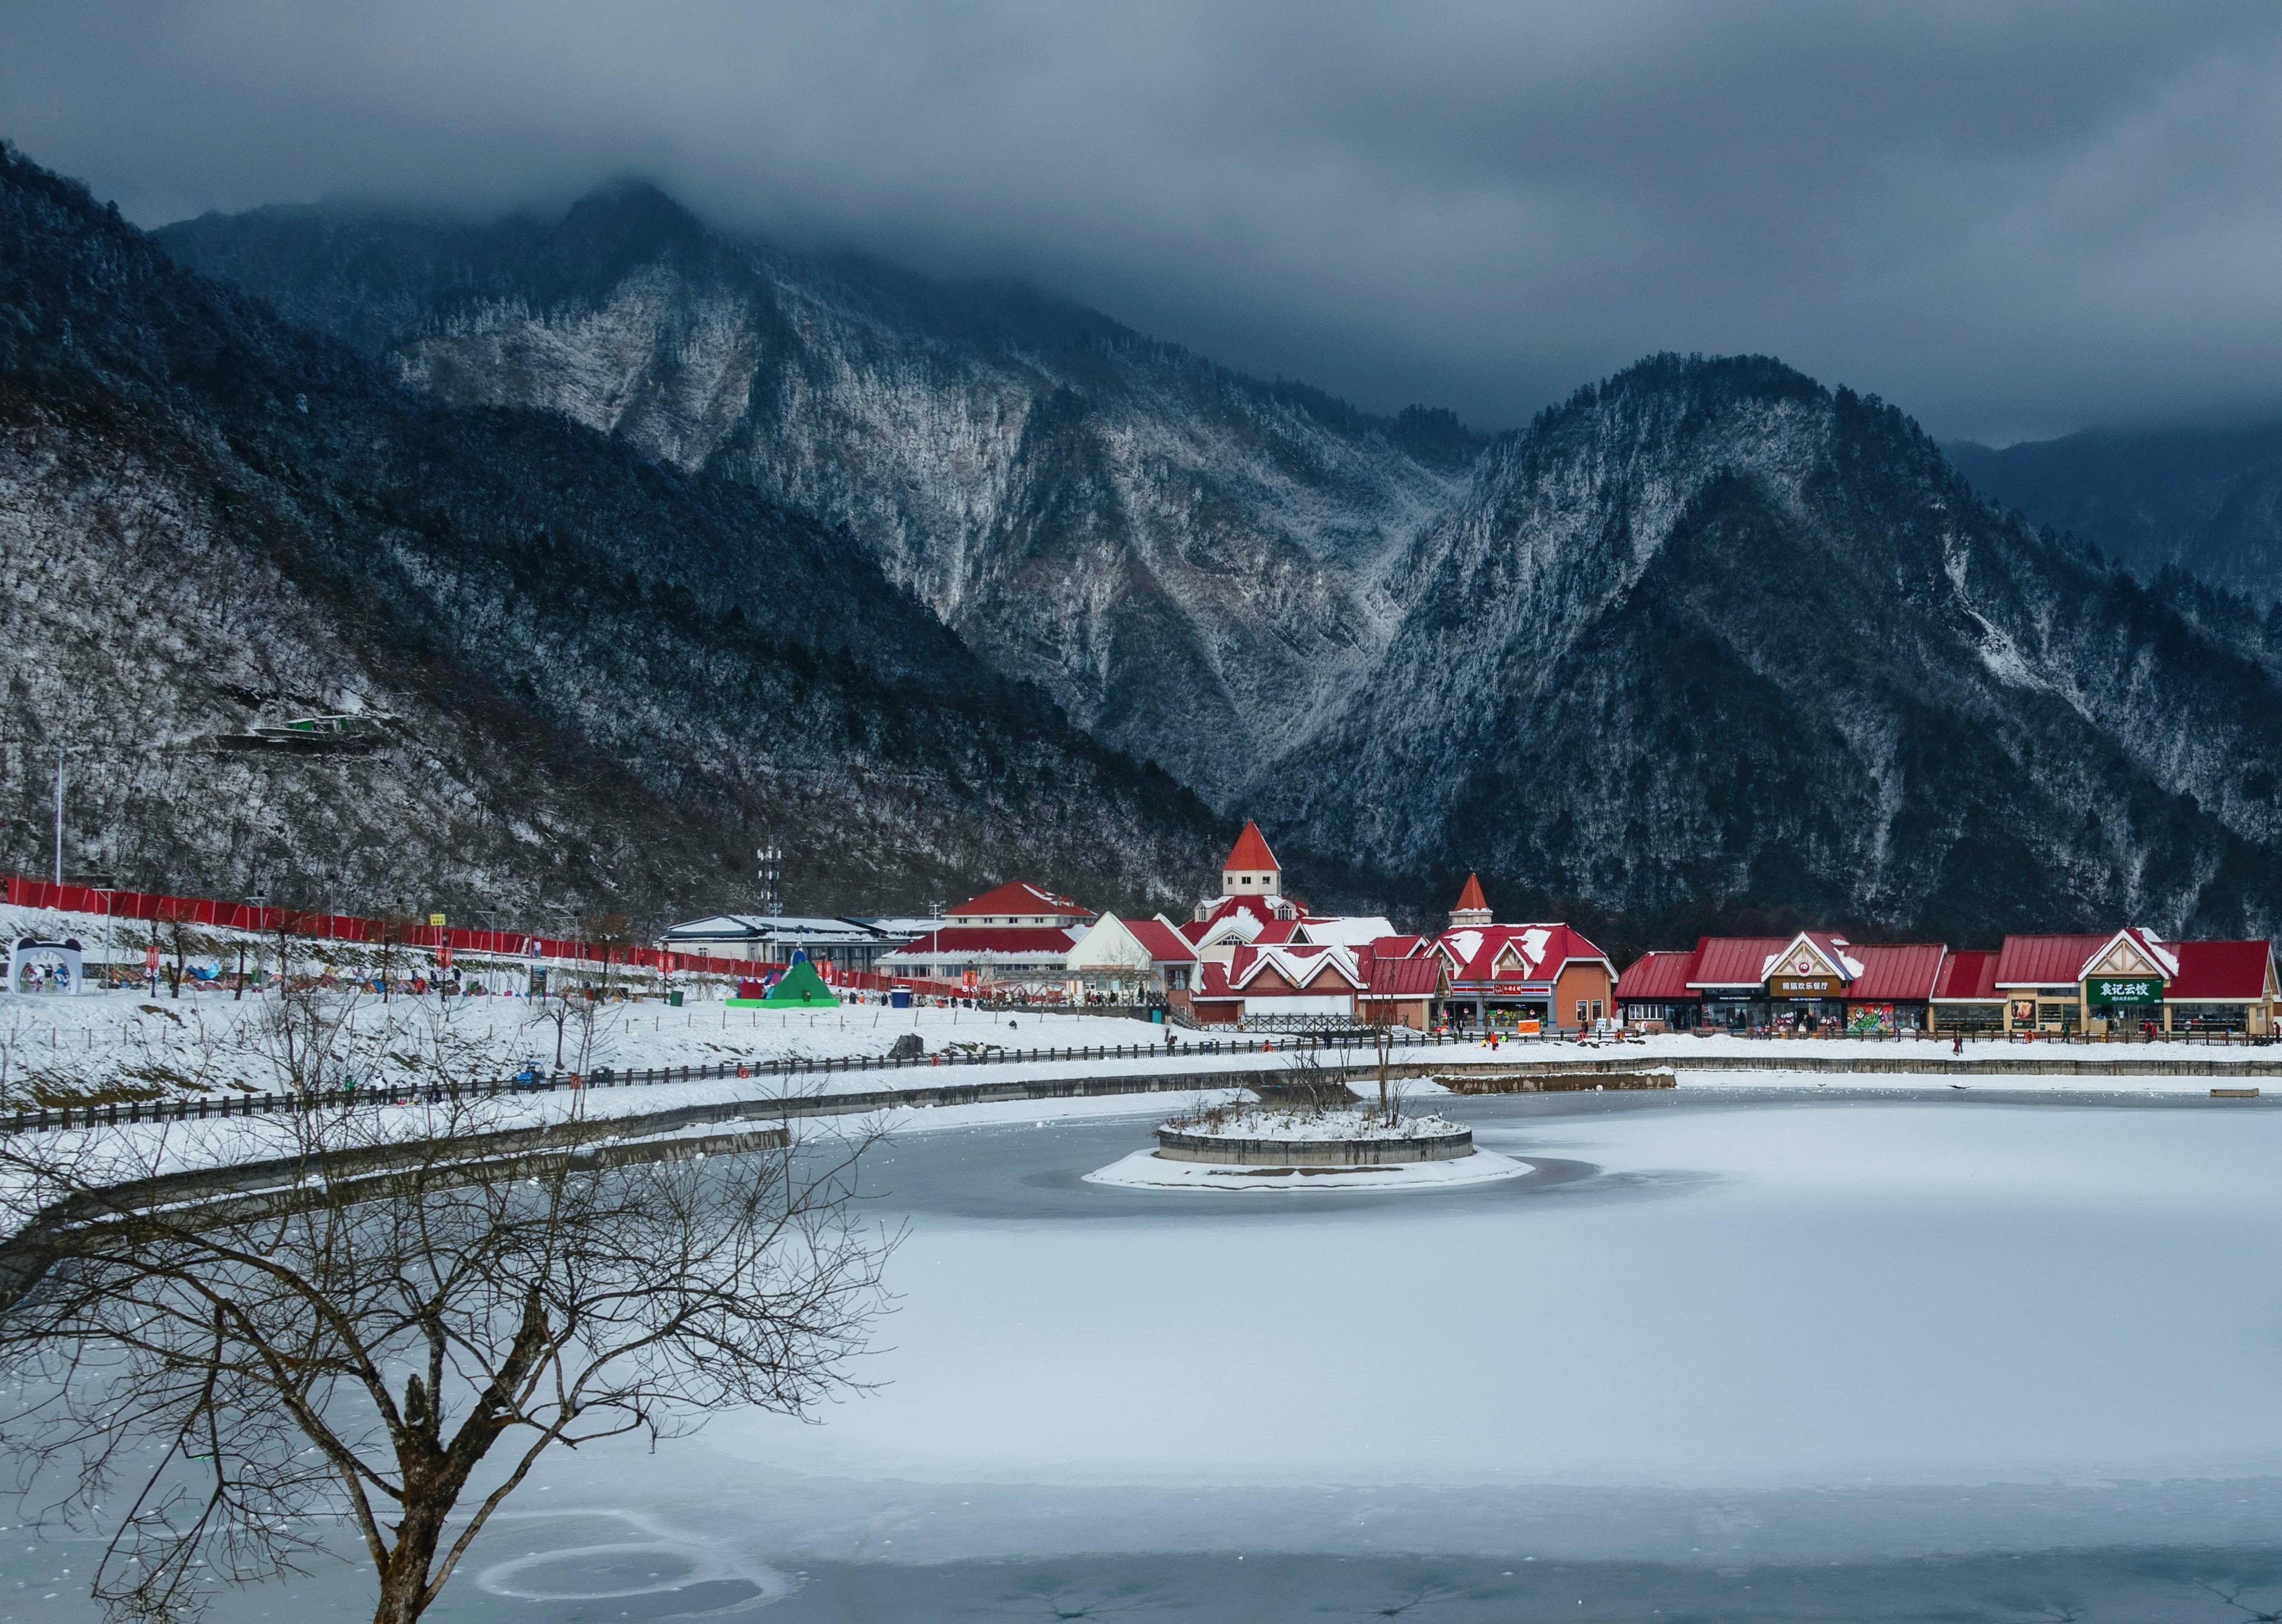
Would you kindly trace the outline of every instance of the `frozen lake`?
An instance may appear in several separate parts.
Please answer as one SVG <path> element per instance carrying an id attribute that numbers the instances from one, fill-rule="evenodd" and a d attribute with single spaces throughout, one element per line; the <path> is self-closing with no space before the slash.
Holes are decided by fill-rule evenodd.
<path id="1" fill-rule="evenodd" d="M 1352 1614 L 1448 1620 L 1624 1617 L 2220 1619 L 2282 1603 L 2282 1111 L 2264 1104 L 1697 1092 L 1436 1100 L 1486 1147 L 1532 1162 L 1533 1177 L 1441 1194 L 1263 1196 L 1118 1192 L 1079 1180 L 1144 1142 L 1149 1115 L 930 1127 L 895 1140 L 877 1166 L 880 1216 L 912 1224 L 891 1276 L 904 1300 L 865 1376 L 889 1385 L 810 1426 L 739 1414 L 656 1455 L 601 1450 L 550 1461 L 434 1617 L 562 1623 L 760 1608 L 782 1620 L 1087 1617 L 1167 1612 L 1194 1620 Z M 20 1540 L 0 1565 L 0 1618 L 89 1618 L 68 1543 Z M 369 1581 L 349 1567 L 220 1600 L 217 1620 L 369 1617 Z"/>

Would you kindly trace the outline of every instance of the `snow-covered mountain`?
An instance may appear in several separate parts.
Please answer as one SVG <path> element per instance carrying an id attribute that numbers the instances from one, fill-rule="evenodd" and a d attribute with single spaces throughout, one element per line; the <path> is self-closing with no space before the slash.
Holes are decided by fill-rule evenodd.
<path id="1" fill-rule="evenodd" d="M 446 406 L 401 387 L 354 352 L 183 268 L 80 189 L 0 147 L 0 644 L 9 655 L 0 735 L 0 862 L 44 871 L 56 749 L 71 761 L 66 867 L 113 871 L 128 886 L 250 890 L 299 905 L 503 910 L 507 919 L 550 927 L 605 905 L 646 918 L 752 901 L 751 849 L 768 839 L 787 848 L 789 905 L 902 913 L 1013 871 L 1104 903 L 1178 900 L 1216 857 L 1226 835 L 1189 791 L 1075 729 L 1044 695 L 991 670 L 842 535 L 738 482 L 697 477 L 554 414 Z M 364 714 L 370 753 L 318 755 L 217 748 L 256 722 L 321 709 Z"/>
<path id="2" fill-rule="evenodd" d="M 2000 930 L 2147 922 L 2159 928 L 2268 931 L 2282 921 L 2278 655 L 2263 621 L 2214 594 L 2139 583 L 1983 501 L 1900 413 L 1763 360 L 1652 359 L 1482 447 L 1443 413 L 1372 419 L 1305 389 L 1247 381 L 1052 298 L 1013 287 L 936 284 L 872 262 L 798 256 L 710 231 L 652 190 L 622 186 L 554 216 L 477 226 L 302 208 L 190 221 L 164 234 L 175 254 L 351 343 L 415 387 L 463 406 L 537 407 L 598 430 L 678 474 L 760 493 L 846 534 L 1002 671 L 1041 683 L 1099 736 L 1161 762 L 1205 796 L 1363 874 L 1405 877 L 1420 900 L 1478 866 L 1502 906 L 1607 922 L 1631 941 L 1762 915 L 1983 940 Z"/>
<path id="3" fill-rule="evenodd" d="M 1378 657 L 1398 617 L 1379 572 L 1420 524 L 1456 499 L 1477 444 L 1448 413 L 1374 419 L 1308 389 L 1246 379 L 1071 304 L 1018 285 L 935 284 L 873 261 L 800 255 L 717 234 L 652 188 L 627 183 L 593 194 L 556 220 L 518 216 L 484 226 L 299 208 L 202 218 L 160 233 L 175 255 L 385 361 L 405 382 L 454 404 L 542 407 L 631 444 L 682 471 L 724 475 L 849 532 L 989 660 L 1052 694 L 1080 725 L 1229 803 Z"/>
<path id="4" fill-rule="evenodd" d="M 1986 940 L 1998 932 L 2122 919 L 2263 932 L 2282 919 L 2278 661 L 2256 618 L 2207 625 L 2080 551 L 2052 542 L 1980 500 L 1901 413 L 1766 361 L 1659 357 L 1588 390 L 1490 449 L 1468 500 L 1422 532 L 1388 576 L 1412 611 L 1348 711 L 1292 760 L 1271 812 L 1330 851 L 1493 871 L 1547 899 L 1680 925 L 1745 907 Z"/>

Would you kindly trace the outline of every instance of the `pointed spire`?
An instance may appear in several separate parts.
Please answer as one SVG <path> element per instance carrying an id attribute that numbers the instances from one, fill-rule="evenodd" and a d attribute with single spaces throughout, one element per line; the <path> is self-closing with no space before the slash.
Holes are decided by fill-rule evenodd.
<path id="1" fill-rule="evenodd" d="M 1241 834 L 1222 866 L 1224 872 L 1280 872 L 1280 866 L 1254 822 L 1247 819 Z"/>
<path id="2" fill-rule="evenodd" d="M 1489 912 L 1489 907 L 1477 874 L 1471 872 L 1455 905 L 1455 912 Z"/>

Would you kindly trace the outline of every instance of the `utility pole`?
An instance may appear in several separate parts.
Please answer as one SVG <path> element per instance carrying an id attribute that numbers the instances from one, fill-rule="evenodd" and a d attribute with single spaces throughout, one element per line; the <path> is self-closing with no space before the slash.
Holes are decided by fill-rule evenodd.
<path id="1" fill-rule="evenodd" d="M 63 881 L 63 822 L 65 798 L 66 757 L 63 747 L 58 745 L 57 754 L 54 827 L 54 861 L 53 882 L 59 888 Z"/>
<path id="2" fill-rule="evenodd" d="M 780 913 L 780 890 L 782 851 L 774 842 L 756 851 L 759 860 L 758 874 L 765 916 L 773 919 Z"/>

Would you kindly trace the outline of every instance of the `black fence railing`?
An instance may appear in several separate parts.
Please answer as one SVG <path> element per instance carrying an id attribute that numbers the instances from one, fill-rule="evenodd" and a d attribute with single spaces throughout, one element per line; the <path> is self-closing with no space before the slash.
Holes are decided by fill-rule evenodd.
<path id="1" fill-rule="evenodd" d="M 910 1056 L 785 1057 L 768 1061 L 727 1061 L 696 1066 L 595 1068 L 586 1073 L 558 1068 L 502 1079 L 471 1082 L 354 1083 L 315 1090 L 48 1106 L 0 1115 L 0 1131 L 21 1132 L 82 1126 L 213 1120 L 351 1105 L 359 1100 L 419 1103 L 582 1089 L 656 1085 L 737 1078 L 807 1078 L 859 1072 L 922 1070 L 981 1065 L 1067 1063 L 1201 1055 L 1224 1057 L 1322 1050 L 1369 1052 L 1369 1041 L 1339 1041 L 1324 1035 L 1137 1044 L 1052 1046 L 1017 1050 L 982 1046 Z M 1406 1033 L 1401 1046 L 1409 1048 L 1463 1041 L 1454 1035 Z"/>
<path id="2" fill-rule="evenodd" d="M 0 1113 L 0 1131 L 15 1132 L 115 1124 L 198 1121 L 346 1106 L 361 1100 L 414 1103 L 592 1088 L 644 1086 L 739 1078 L 827 1078 L 840 1074 L 1012 1064 L 1034 1065 L 1204 1055 L 1219 1057 L 1329 1051 L 1364 1064 L 1375 1054 L 1376 1033 L 1350 1026 L 1341 1030 L 1272 1036 L 1012 1049 L 982 1045 L 907 1056 L 866 1055 L 722 1061 L 695 1066 L 595 1068 L 585 1074 L 561 1068 L 489 1081 L 444 1083 L 354 1083 L 317 1090 L 52 1105 Z M 1709 1034 L 1807 1045 L 1832 1038 L 1879 1037 L 1948 1045 L 1955 1034 L 1898 1031 L 1880 1034 L 1719 1032 Z M 2100 1036 L 2011 1033 L 2011 1045 L 2035 1049 L 2061 1045 L 2120 1047 L 2148 1041 L 2138 1035 Z M 1478 1045 L 1490 1034 L 1471 1030 L 1420 1033 L 1399 1027 L 1393 1030 L 1397 1052 L 1455 1045 Z M 2176 1032 L 2153 1040 L 2236 1046 L 2271 1045 L 2274 1038 L 2227 1032 Z M 1577 1040 L 1575 1028 L 1526 1035 L 1496 1033 L 1499 1044 L 1523 1046 Z M 2006 1037 L 1997 1033 L 1967 1036 L 1978 1044 Z"/>

